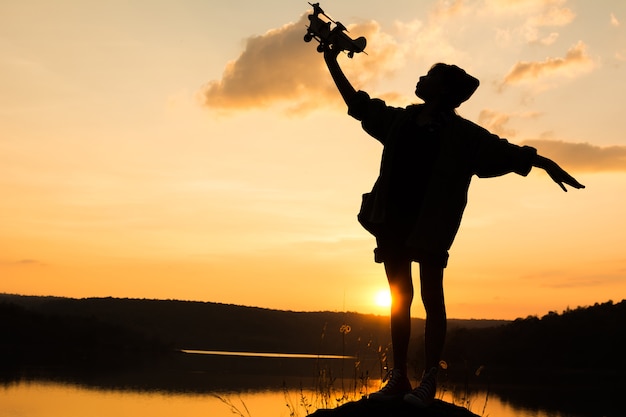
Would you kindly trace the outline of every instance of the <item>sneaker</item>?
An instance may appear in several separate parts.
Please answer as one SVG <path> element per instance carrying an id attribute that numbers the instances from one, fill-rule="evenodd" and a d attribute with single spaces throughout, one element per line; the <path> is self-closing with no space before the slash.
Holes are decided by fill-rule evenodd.
<path id="1" fill-rule="evenodd" d="M 412 387 L 407 376 L 397 370 L 390 370 L 386 377 L 387 383 L 382 389 L 369 395 L 369 399 L 376 401 L 389 401 L 403 398 L 407 393 L 411 392 Z"/>
<path id="2" fill-rule="evenodd" d="M 436 390 L 436 380 L 437 368 L 432 368 L 427 372 L 425 372 L 418 387 L 404 396 L 404 401 L 405 401 L 419 408 L 426 408 L 434 401 Z"/>

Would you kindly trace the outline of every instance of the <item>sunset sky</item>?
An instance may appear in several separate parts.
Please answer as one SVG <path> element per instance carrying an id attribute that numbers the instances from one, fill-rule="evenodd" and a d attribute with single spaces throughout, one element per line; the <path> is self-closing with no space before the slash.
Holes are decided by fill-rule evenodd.
<path id="1" fill-rule="evenodd" d="M 382 266 L 373 262 L 374 239 L 355 221 L 362 193 L 369 191 L 377 175 L 381 148 L 348 114 L 313 43 L 303 43 L 308 2 L 288 0 L 70 1 L 21 0 L 0 4 L 0 293 L 81 297 L 101 296 L 195 300 L 304 311 L 329 310 L 384 314 L 388 311 L 375 303 L 376 294 L 387 287 Z M 445 285 L 449 317 L 511 319 L 626 298 L 626 0 L 402 0 L 386 2 L 345 0 L 320 2 L 327 13 L 349 27 L 351 35 L 367 37 L 367 54 L 338 58 L 355 86 L 398 106 L 420 102 L 413 94 L 416 81 L 437 61 L 457 64 L 482 81 L 479 89 L 458 114 L 517 144 L 530 144 L 574 175 L 587 189 L 564 192 L 537 168 L 526 178 L 515 175 L 473 181 L 463 223 L 450 253 Z M 412 314 L 424 316 L 418 297 Z"/>

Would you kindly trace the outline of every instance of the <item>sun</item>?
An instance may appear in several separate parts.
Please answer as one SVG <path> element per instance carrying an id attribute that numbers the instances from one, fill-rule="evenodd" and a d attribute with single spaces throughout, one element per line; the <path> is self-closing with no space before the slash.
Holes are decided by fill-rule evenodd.
<path id="1" fill-rule="evenodd" d="M 379 291 L 375 293 L 374 300 L 375 304 L 379 307 L 390 307 L 391 305 L 391 297 L 390 293 L 388 289 L 383 289 L 385 290 L 379 290 Z"/>

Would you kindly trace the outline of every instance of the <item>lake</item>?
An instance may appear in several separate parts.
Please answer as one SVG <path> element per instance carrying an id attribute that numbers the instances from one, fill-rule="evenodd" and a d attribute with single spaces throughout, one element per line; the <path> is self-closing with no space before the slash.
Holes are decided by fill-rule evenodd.
<path id="1" fill-rule="evenodd" d="M 303 417 L 319 408 L 333 408 L 341 397 L 354 400 L 378 388 L 381 381 L 373 376 L 351 375 L 353 359 L 348 357 L 289 354 L 267 354 L 195 351 L 180 356 L 176 362 L 132 369 L 100 369 L 66 373 L 57 369 L 54 374 L 35 374 L 5 377 L 0 389 L 0 416 L 5 417 L 112 417 L 160 416 L 263 417 Z M 620 406 L 623 390 L 595 386 L 598 389 L 546 386 L 542 388 L 523 386 L 480 387 L 474 388 L 445 383 L 446 391 L 440 396 L 445 401 L 464 406 L 479 415 L 499 417 L 615 417 L 624 415 Z M 331 374 L 345 376 L 336 379 Z"/>

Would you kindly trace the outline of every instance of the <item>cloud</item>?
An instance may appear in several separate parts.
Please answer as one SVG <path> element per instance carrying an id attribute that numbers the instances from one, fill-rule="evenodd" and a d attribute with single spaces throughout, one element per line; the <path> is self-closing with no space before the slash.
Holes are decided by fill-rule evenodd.
<path id="1" fill-rule="evenodd" d="M 510 115 L 508 114 L 488 109 L 483 109 L 478 116 L 478 123 L 491 132 L 499 136 L 509 138 L 514 137 L 516 133 L 514 129 L 510 129 L 505 126 L 510 121 Z"/>
<path id="2" fill-rule="evenodd" d="M 547 58 L 543 61 L 538 62 L 524 61 L 516 63 L 502 81 L 501 87 L 508 85 L 524 82 L 534 82 L 540 79 L 555 77 L 575 78 L 581 74 L 587 73 L 593 69 L 595 65 L 593 61 L 587 53 L 585 44 L 580 40 L 578 43 L 569 49 L 564 58 Z"/>
<path id="3" fill-rule="evenodd" d="M 501 16 L 525 17 L 524 22 L 514 32 L 521 35 L 524 40 L 531 44 L 552 45 L 560 35 L 556 32 L 552 31 L 546 35 L 542 33 L 544 27 L 562 27 L 568 25 L 575 19 L 576 15 L 570 8 L 566 7 L 567 0 L 485 0 L 484 12 Z"/>
<path id="4" fill-rule="evenodd" d="M 204 85 L 200 93 L 201 99 L 204 105 L 211 108 L 226 109 L 262 107 L 278 99 L 286 100 L 312 94 L 318 95 L 319 88 L 313 89 L 314 82 L 323 77 L 321 59 L 310 46 L 304 43 L 302 37 L 304 33 L 305 16 L 296 24 L 291 23 L 280 28 L 269 31 L 263 35 L 249 38 L 246 43 L 245 49 L 237 59 L 227 64 L 220 80 L 213 80 Z"/>
<path id="5" fill-rule="evenodd" d="M 21 260 L 10 261 L 6 263 L 4 263 L 4 265 L 8 265 L 22 267 L 38 267 L 45 266 L 46 264 L 38 260 L 32 259 L 19 259 Z"/>
<path id="6" fill-rule="evenodd" d="M 554 44 L 557 40 L 559 36 L 559 33 L 555 32 L 553 32 L 548 35 L 542 38 L 531 41 L 531 43 L 537 43 L 542 45 L 547 46 Z"/>
<path id="7" fill-rule="evenodd" d="M 541 8 L 540 13 L 537 14 L 530 18 L 528 23 L 538 27 L 545 26 L 563 26 L 567 25 L 573 21 L 575 17 L 575 13 L 570 9 L 563 5 L 568 1 L 564 0 L 542 0 L 544 1 L 533 2 L 538 4 Z"/>
<path id="8" fill-rule="evenodd" d="M 526 140 L 520 144 L 537 148 L 541 154 L 554 160 L 568 170 L 583 172 L 626 172 L 626 146 L 614 146 L 602 147 L 585 143 L 571 143 L 552 140 L 539 139 L 535 140 Z"/>
<path id="9" fill-rule="evenodd" d="M 488 12 L 504 15 L 529 16 L 528 20 L 539 26 L 560 26 L 568 24 L 575 18 L 575 14 L 570 8 L 566 7 L 567 0 L 484 0 L 484 6 Z"/>
<path id="10" fill-rule="evenodd" d="M 536 112 L 522 112 L 506 113 L 484 108 L 479 114 L 478 119 L 478 123 L 483 126 L 488 130 L 501 137 L 512 138 L 516 136 L 516 131 L 506 126 L 513 117 L 524 120 L 533 119 L 540 116 L 540 113 Z"/>
<path id="11" fill-rule="evenodd" d="M 620 26 L 620 22 L 617 18 L 614 13 L 611 13 L 610 16 L 610 21 L 611 25 L 615 27 L 619 27 Z"/>
<path id="12" fill-rule="evenodd" d="M 319 107 L 341 105 L 341 101 L 320 55 L 315 51 L 316 41 L 307 44 L 303 40 L 304 28 L 309 22 L 305 12 L 297 21 L 248 39 L 241 54 L 226 65 L 221 76 L 206 83 L 197 94 L 202 106 L 222 112 L 264 108 L 277 105 L 290 114 L 307 112 Z M 484 0 L 477 2 L 462 0 L 439 0 L 432 10 L 426 23 L 416 20 L 407 23 L 395 22 L 393 36 L 384 32 L 376 21 L 363 22 L 349 27 L 351 37 L 364 36 L 368 39 L 367 55 L 358 54 L 351 60 L 343 58 L 342 67 L 357 90 L 366 84 L 368 91 L 382 97 L 385 93 L 375 91 L 377 82 L 389 77 L 406 66 L 408 61 L 414 61 L 418 67 L 423 64 L 449 60 L 463 61 L 465 52 L 454 47 L 446 27 L 455 23 L 457 17 L 480 12 L 480 8 L 487 5 L 491 16 L 495 13 L 523 19 L 525 28 L 566 25 L 574 19 L 574 13 L 565 6 L 566 0 Z M 538 81 L 555 83 L 560 77 L 573 78 L 594 68 L 593 60 L 587 55 L 585 43 L 579 42 L 570 49 L 563 58 L 548 58 L 542 62 L 518 62 L 501 82 L 500 88 L 516 83 L 533 82 L 537 88 L 546 89 Z M 557 32 L 551 31 L 527 38 L 542 45 L 552 45 L 560 36 Z M 402 97 L 402 102 L 412 98 Z"/>
<path id="13" fill-rule="evenodd" d="M 309 44 L 304 42 L 305 27 L 308 23 L 307 14 L 303 14 L 297 23 L 290 23 L 280 28 L 271 30 L 262 35 L 249 38 L 241 55 L 235 60 L 227 64 L 220 79 L 210 81 L 202 87 L 199 96 L 201 103 L 208 108 L 226 110 L 261 108 L 277 103 L 287 103 L 289 112 L 305 111 L 324 104 L 329 100 L 338 101 L 338 96 L 321 56 L 316 50 L 317 42 L 313 41 Z M 375 22 L 371 21 L 348 27 L 351 36 L 366 36 L 369 45 L 376 44 L 374 48 L 366 49 L 369 55 L 357 54 L 345 69 L 347 74 L 356 87 L 360 82 L 370 82 L 387 75 L 401 65 L 398 47 L 392 38 L 380 32 L 380 26 Z"/>
<path id="14" fill-rule="evenodd" d="M 467 10 L 467 0 L 439 0 L 436 4 L 432 13 L 432 17 L 436 19 L 441 18 L 452 17 L 461 14 Z"/>

